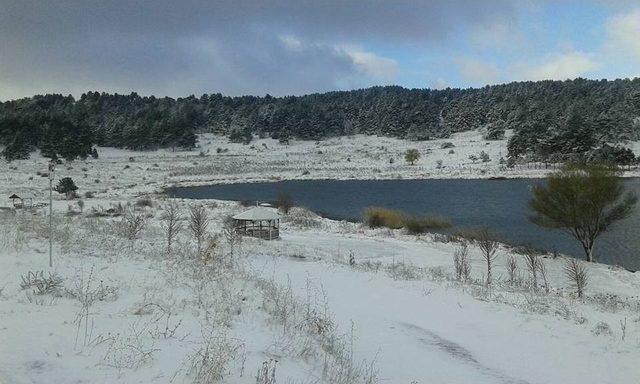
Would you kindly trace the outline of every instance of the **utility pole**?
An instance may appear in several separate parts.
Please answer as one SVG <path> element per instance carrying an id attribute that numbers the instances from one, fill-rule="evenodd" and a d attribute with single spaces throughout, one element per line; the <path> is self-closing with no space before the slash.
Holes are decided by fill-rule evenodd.
<path id="1" fill-rule="evenodd" d="M 53 227 L 52 222 L 52 211 L 53 213 L 52 204 L 52 198 L 53 182 L 55 166 L 55 160 L 52 159 L 49 164 L 49 223 L 49 268 L 53 267 L 52 250 Z"/>

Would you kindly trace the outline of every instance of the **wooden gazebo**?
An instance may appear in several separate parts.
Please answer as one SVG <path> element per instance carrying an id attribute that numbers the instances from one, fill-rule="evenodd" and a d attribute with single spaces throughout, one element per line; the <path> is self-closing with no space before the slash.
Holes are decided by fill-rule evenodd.
<path id="1" fill-rule="evenodd" d="M 237 215 L 233 216 L 234 226 L 237 233 L 248 236 L 269 240 L 275 239 L 279 238 L 279 226 L 280 216 L 275 209 L 262 206 L 258 206 L 250 209 Z"/>
<path id="2" fill-rule="evenodd" d="M 21 197 L 14 193 L 8 198 L 11 200 L 14 207 L 15 208 L 23 208 L 24 206 L 24 201 Z"/>

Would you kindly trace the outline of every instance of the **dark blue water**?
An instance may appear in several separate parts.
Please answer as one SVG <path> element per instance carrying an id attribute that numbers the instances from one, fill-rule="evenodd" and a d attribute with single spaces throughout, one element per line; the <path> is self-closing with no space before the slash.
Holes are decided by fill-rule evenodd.
<path id="1" fill-rule="evenodd" d="M 397 209 L 418 215 L 435 215 L 450 218 L 456 228 L 487 227 L 498 233 L 506 242 L 582 257 L 583 253 L 576 240 L 560 231 L 539 228 L 527 220 L 530 213 L 527 205 L 532 193 L 532 186 L 545 181 L 538 179 L 516 179 L 512 180 L 311 180 L 172 188 L 167 191 L 169 195 L 182 198 L 206 198 L 245 201 L 273 201 L 281 191 L 292 195 L 297 205 L 306 207 L 327 217 L 342 219 L 360 219 L 364 208 L 373 206 Z M 629 218 L 616 224 L 596 241 L 595 254 L 600 262 L 620 265 L 633 270 L 640 270 L 640 239 L 637 232 L 640 227 L 640 212 L 637 207 L 635 213 Z M 640 196 L 640 179 L 627 179 L 624 184 Z"/>

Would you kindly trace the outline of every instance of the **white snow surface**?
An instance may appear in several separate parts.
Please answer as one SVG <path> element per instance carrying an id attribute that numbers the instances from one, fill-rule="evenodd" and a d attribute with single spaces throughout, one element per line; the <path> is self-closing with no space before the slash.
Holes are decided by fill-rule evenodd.
<path id="1" fill-rule="evenodd" d="M 296 207 L 282 219 L 281 240 L 269 241 L 247 238 L 233 246 L 224 235 L 223 220 L 246 209 L 233 202 L 173 200 L 179 205 L 183 229 L 168 254 L 162 218 L 170 201 L 158 194 L 166 186 L 302 178 L 352 178 L 539 177 L 547 170 L 501 168 L 498 159 L 506 154 L 505 141 L 485 142 L 473 131 L 447 140 L 419 142 L 361 136 L 282 145 L 270 139 L 260 139 L 248 146 L 227 143 L 222 137 L 205 135 L 199 139 L 203 156 L 196 152 L 136 152 L 99 147 L 100 158 L 58 165 L 54 178 L 73 177 L 85 207 L 55 194 L 53 268 L 48 267 L 48 179 L 35 174 L 46 172 L 46 160 L 35 154 L 31 159 L 0 164 L 0 193 L 33 194 L 35 209 L 14 211 L 5 197 L 0 206 L 0 383 L 270 383 L 255 377 L 264 364 L 272 369 L 277 383 L 640 383 L 640 274 L 600 264 L 588 264 L 589 281 L 584 298 L 578 298 L 563 272 L 566 258 L 543 257 L 548 283 L 533 291 L 523 256 L 501 246 L 495 260 L 493 285 L 485 287 L 485 264 L 477 247 L 470 245 L 471 279 L 465 282 L 455 280 L 452 257 L 460 245 L 433 235 L 410 236 L 401 230 L 369 229 L 362 225 L 323 219 Z M 191 204 L 204 204 L 211 219 L 208 229 L 215 242 L 203 258 L 197 256 L 195 242 L 186 225 Z M 36 287 L 21 287 L 36 270 L 60 278 L 57 288 L 40 295 Z M 146 225 L 136 239 L 128 239 L 120 206 L 145 220 Z M 518 261 L 519 281 L 507 282 L 506 261 L 511 255 Z M 415 146 L 423 156 L 416 166 L 405 165 L 402 153 Z M 491 157 L 490 163 L 471 162 L 467 156 L 485 150 Z M 444 141 L 454 142 L 454 155 L 439 147 Z M 435 168 L 440 158 L 446 168 Z"/>

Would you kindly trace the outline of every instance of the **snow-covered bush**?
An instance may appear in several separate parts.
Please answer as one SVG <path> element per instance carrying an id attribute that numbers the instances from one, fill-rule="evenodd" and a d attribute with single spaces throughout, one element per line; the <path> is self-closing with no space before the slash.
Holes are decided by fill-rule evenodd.
<path id="1" fill-rule="evenodd" d="M 591 332 L 595 335 L 597 336 L 601 335 L 608 336 L 612 336 L 613 332 L 611 328 L 608 323 L 601 321 L 594 326 L 594 327 Z"/>
<path id="2" fill-rule="evenodd" d="M 146 223 L 144 215 L 140 212 L 137 212 L 134 207 L 128 206 L 125 210 L 119 227 L 123 236 L 130 240 L 134 240 L 139 237 L 144 228 Z"/>
<path id="3" fill-rule="evenodd" d="M 321 217 L 313 212 L 304 208 L 300 207 L 294 207 L 290 209 L 289 214 L 285 218 L 285 222 L 291 224 L 296 227 L 305 229 L 318 228 L 322 225 Z"/>
<path id="4" fill-rule="evenodd" d="M 230 364 L 237 359 L 244 346 L 238 341 L 230 338 L 224 334 L 216 334 L 212 330 L 203 334 L 203 339 L 200 345 L 188 359 L 189 365 L 188 375 L 192 377 L 194 384 L 206 384 L 215 383 L 220 381 L 230 374 Z"/>

